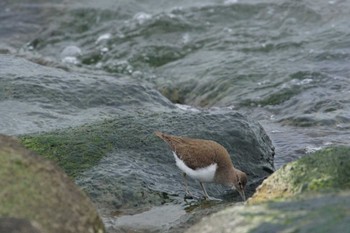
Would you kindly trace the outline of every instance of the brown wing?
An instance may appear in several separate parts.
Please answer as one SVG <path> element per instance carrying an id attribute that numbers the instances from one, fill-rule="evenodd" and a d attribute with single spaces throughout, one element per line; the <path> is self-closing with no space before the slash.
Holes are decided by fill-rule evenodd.
<path id="1" fill-rule="evenodd" d="M 219 144 L 211 140 L 193 139 L 192 138 L 169 135 L 159 132 L 155 132 L 155 134 L 166 142 L 167 142 L 170 147 L 185 164 L 189 167 L 193 169 L 198 168 L 205 167 L 215 163 L 220 167 L 228 166 L 232 164 L 228 153 L 226 149 Z"/>

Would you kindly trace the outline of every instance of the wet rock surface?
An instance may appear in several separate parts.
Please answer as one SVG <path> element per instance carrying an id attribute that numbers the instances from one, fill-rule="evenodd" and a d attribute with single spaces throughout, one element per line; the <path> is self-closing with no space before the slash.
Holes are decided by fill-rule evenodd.
<path id="1" fill-rule="evenodd" d="M 38 228 L 41 228 L 36 222 L 30 221 L 26 219 L 10 217 L 1 217 L 0 220 L 0 232 L 13 233 L 42 233 L 44 232 Z"/>
<path id="2" fill-rule="evenodd" d="M 238 113 L 230 111 L 186 111 L 178 110 L 169 112 L 140 112 L 132 114 L 121 114 L 118 118 L 80 127 L 43 134 L 38 134 L 23 136 L 22 140 L 25 145 L 37 151 L 41 154 L 56 160 L 67 173 L 75 177 L 77 184 L 85 190 L 94 201 L 103 215 L 109 222 L 113 222 L 113 215 L 133 214 L 145 211 L 152 207 L 166 204 L 187 205 L 183 200 L 184 195 L 183 182 L 181 173 L 176 166 L 171 152 L 167 146 L 152 133 L 156 130 L 161 130 L 168 133 L 218 141 L 226 147 L 231 155 L 234 165 L 248 174 L 247 196 L 252 195 L 257 185 L 274 170 L 273 165 L 273 159 L 274 149 L 267 135 L 260 125 L 255 123 Z M 228 201 L 241 201 L 239 194 L 219 185 L 207 184 L 209 194 L 222 198 Z M 192 192 L 198 196 L 202 196 L 199 184 L 191 180 L 189 184 Z M 184 216 L 184 212 L 180 211 L 177 215 Z M 153 213 L 159 213 L 157 208 Z M 114 225 L 119 223 L 115 220 Z M 172 207 L 163 207 L 167 209 Z M 120 224 L 124 222 L 120 220 Z"/>
<path id="3" fill-rule="evenodd" d="M 243 169 L 250 169 L 250 190 L 272 171 L 269 159 L 265 155 L 271 153 L 263 146 L 271 143 L 259 141 L 260 134 L 256 124 L 230 113 L 216 112 L 209 118 L 207 110 L 184 117 L 191 109 L 179 110 L 170 101 L 194 106 L 235 109 L 261 123 L 276 145 L 275 166 L 278 168 L 307 154 L 332 145 L 348 145 L 349 133 L 349 51 L 348 47 L 350 1 L 270 0 L 265 1 L 205 0 L 179 1 L 139 1 L 83 0 L 77 1 L 55 0 L 50 1 L 34 0 L 0 1 L 0 54 L 8 54 L 0 57 L 0 133 L 22 136 L 22 142 L 56 162 L 99 203 L 99 211 L 104 213 L 103 219 L 110 232 L 146 231 L 181 232 L 198 219 L 222 208 L 230 202 L 239 201 L 233 192 L 227 192 L 219 186 L 210 186 L 210 194 L 225 199 L 221 204 L 194 200 L 186 203 L 182 199 L 181 176 L 170 157 L 168 148 L 148 135 L 155 129 L 177 134 L 213 139 L 229 147 L 234 164 Z M 330 176 L 320 176 L 304 182 L 279 177 L 279 188 L 271 188 L 278 197 L 321 192 L 318 188 L 335 189 L 332 174 L 325 173 Z M 236 118 L 245 126 L 241 129 L 253 128 L 243 138 L 236 138 L 237 134 L 229 127 Z M 250 164 L 251 158 L 244 159 L 242 154 L 254 150 L 243 147 L 257 148 L 253 155 L 259 164 Z M 225 126 L 220 129 L 224 134 L 216 134 L 216 122 Z M 193 192 L 200 194 L 198 184 L 190 183 Z M 139 136 L 133 138 L 126 134 L 128 128 Z M 295 176 L 303 180 L 302 170 L 296 169 Z M 196 120 L 210 122 L 210 125 L 195 125 Z M 154 114 L 161 118 L 164 112 L 166 123 L 155 119 Z M 142 122 L 145 126 L 133 128 L 134 122 Z M 152 215 L 159 221 L 143 221 Z M 261 201 L 266 200 L 266 195 L 260 189 Z M 119 132 L 125 140 L 120 138 L 111 130 Z M 163 153 L 159 154 L 150 154 L 154 149 Z M 240 144 L 232 147 L 231 142 Z M 140 143 L 130 143 L 133 139 Z M 346 170 L 338 169 L 347 174 Z"/>
<path id="4" fill-rule="evenodd" d="M 104 233 L 104 226 L 94 206 L 87 196 L 56 166 L 51 162 L 25 149 L 18 141 L 11 137 L 0 135 L 0 184 L 1 188 L 0 197 L 0 216 L 6 216 L 7 218 L 0 218 L 0 229 L 6 229 L 11 230 L 3 232 L 45 232 L 49 233 L 70 232 L 85 232 Z"/>
<path id="5" fill-rule="evenodd" d="M 297 200 L 289 200 L 282 202 L 277 202 L 246 206 L 231 207 L 214 214 L 209 217 L 205 217 L 198 223 L 187 231 L 187 233 L 212 233 L 216 232 L 239 233 L 283 232 L 319 233 L 320 232 L 347 232 L 350 226 L 348 209 L 350 208 L 350 191 L 333 194 L 327 194 L 310 197 L 304 196 Z"/>
<path id="6" fill-rule="evenodd" d="M 120 76 L 114 77 L 101 74 L 89 74 L 78 72 L 69 72 L 61 69 L 41 65 L 23 58 L 10 55 L 0 55 L 0 108 L 2 112 L 0 121 L 1 133 L 10 134 L 17 134 L 45 131 L 72 126 L 95 121 L 105 119 L 119 111 L 127 111 L 131 109 L 144 108 L 150 109 L 154 108 L 169 109 L 175 108 L 171 103 L 158 92 L 151 88 L 149 85 L 137 82 L 126 76 Z"/>
<path id="7" fill-rule="evenodd" d="M 146 84 L 132 80 L 127 76 L 112 77 L 104 74 L 90 74 L 42 65 L 24 58 L 11 55 L 1 55 L 2 66 L 0 70 L 1 98 L 0 106 L 4 110 L 0 123 L 7 134 L 24 134 L 19 137 L 23 144 L 43 156 L 55 161 L 85 191 L 94 202 L 111 232 L 123 229 L 133 229 L 129 222 L 135 222 L 134 226 L 138 225 L 136 216 L 134 221 L 130 214 L 141 214 L 149 212 L 155 216 L 165 211 L 182 206 L 189 209 L 200 209 L 207 204 L 197 200 L 183 201 L 184 193 L 181 174 L 176 166 L 169 148 L 152 133 L 157 129 L 172 134 L 215 140 L 228 149 L 235 166 L 248 174 L 249 180 L 247 188 L 247 196 L 252 195 L 257 185 L 274 171 L 274 148 L 271 141 L 261 126 L 247 117 L 229 109 L 203 110 L 174 105 L 159 93 Z M 182 209 L 167 218 L 163 218 L 163 223 L 156 226 L 144 225 L 148 229 L 154 231 L 174 231 L 178 228 L 184 230 L 202 216 L 224 207 L 224 205 L 209 205 L 201 211 L 186 211 Z M 239 194 L 219 185 L 212 184 L 207 187 L 208 193 L 229 202 L 241 200 Z M 190 181 L 189 185 L 194 194 L 201 198 L 202 194 L 198 183 Z"/>
<path id="8" fill-rule="evenodd" d="M 6 109 L 0 121 L 0 125 L 6 125 L 7 133 L 26 134 L 21 136 L 21 140 L 27 147 L 56 162 L 85 191 L 94 202 L 106 223 L 116 232 L 124 228 L 132 230 L 131 222 L 143 225 L 127 215 L 131 214 L 141 214 L 148 211 L 154 216 L 182 205 L 197 208 L 205 204 L 192 199 L 188 203 L 183 200 L 184 193 L 181 174 L 176 166 L 171 152 L 163 142 L 153 135 L 154 131 L 159 130 L 173 134 L 215 140 L 227 148 L 236 167 L 246 172 L 249 178 L 246 195 L 252 195 L 257 185 L 273 171 L 274 147 L 262 127 L 245 116 L 229 109 L 208 110 L 188 109 L 180 109 L 148 85 L 131 80 L 128 76 L 114 77 L 103 75 L 94 75 L 78 72 L 74 73 L 58 68 L 44 66 L 14 55 L 0 55 L 2 69 L 0 71 L 1 95 L 1 107 Z M 185 210 L 173 211 L 174 215 L 162 220 L 167 224 L 147 225 L 143 228 L 156 230 L 173 229 L 177 226 L 188 227 L 190 223 L 185 223 L 191 219 L 198 219 L 203 214 L 217 210 L 211 205 L 204 212 L 198 211 L 198 215 L 187 214 Z M 221 186 L 212 184 L 207 187 L 209 194 L 231 201 L 240 201 L 240 195 Z M 190 180 L 191 191 L 198 196 L 202 196 L 199 184 Z"/>
<path id="9" fill-rule="evenodd" d="M 328 148 L 317 152 L 310 156 L 306 156 L 296 161 L 286 164 L 261 184 L 252 198 L 247 201 L 252 204 L 276 199 L 280 199 L 299 195 L 304 193 L 327 192 L 333 192 L 346 189 L 350 189 L 350 149 L 347 147 L 336 147 L 332 148 Z"/>
<path id="10" fill-rule="evenodd" d="M 348 220 L 350 216 L 348 209 L 350 208 L 350 185 L 349 180 L 350 152 L 350 148 L 346 147 L 335 147 L 333 148 L 328 148 L 296 161 L 285 165 L 268 178 L 258 187 L 258 191 L 248 200 L 248 204 L 244 206 L 231 207 L 203 219 L 197 224 L 189 229 L 187 232 L 243 232 L 251 233 L 266 232 L 347 232 L 350 226 Z"/>

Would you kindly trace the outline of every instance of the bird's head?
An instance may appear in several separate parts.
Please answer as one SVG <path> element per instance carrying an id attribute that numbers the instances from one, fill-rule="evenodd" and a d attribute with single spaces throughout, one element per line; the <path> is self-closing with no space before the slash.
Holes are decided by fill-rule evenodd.
<path id="1" fill-rule="evenodd" d="M 236 170 L 235 174 L 235 178 L 233 183 L 232 188 L 233 189 L 238 191 L 244 202 L 246 200 L 245 191 L 245 187 L 247 183 L 247 175 L 243 172 L 237 169 L 234 170 Z"/>

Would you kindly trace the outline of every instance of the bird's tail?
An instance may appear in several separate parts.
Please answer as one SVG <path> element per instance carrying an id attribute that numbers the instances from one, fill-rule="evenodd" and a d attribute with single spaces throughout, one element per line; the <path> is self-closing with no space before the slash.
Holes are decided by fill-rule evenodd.
<path id="1" fill-rule="evenodd" d="M 160 138 L 164 140 L 164 133 L 163 133 L 159 131 L 155 131 L 154 134 Z"/>
<path id="2" fill-rule="evenodd" d="M 157 136 L 163 140 L 170 145 L 174 144 L 171 142 L 174 141 L 174 137 L 170 135 L 163 133 L 159 131 L 156 131 L 154 132 L 156 136 Z"/>
<path id="3" fill-rule="evenodd" d="M 166 134 L 159 131 L 156 131 L 153 133 L 167 143 L 170 148 L 174 151 L 175 151 L 175 146 L 173 140 L 171 136 Z"/>
<path id="4" fill-rule="evenodd" d="M 182 138 L 180 137 L 175 136 L 166 134 L 159 131 L 154 131 L 155 135 L 157 136 L 167 143 L 171 149 L 171 150 L 176 151 L 176 148 L 179 143 L 183 143 L 184 142 Z"/>

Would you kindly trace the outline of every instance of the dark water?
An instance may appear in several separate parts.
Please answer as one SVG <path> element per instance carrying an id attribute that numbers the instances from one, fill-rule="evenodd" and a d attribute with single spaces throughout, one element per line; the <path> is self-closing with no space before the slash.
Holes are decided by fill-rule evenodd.
<path id="1" fill-rule="evenodd" d="M 173 102 L 199 108 L 230 108 L 246 114 L 261 123 L 273 141 L 276 148 L 275 164 L 276 168 L 303 155 L 330 145 L 349 144 L 350 107 L 350 2 L 338 0 L 321 1 L 303 0 L 294 1 L 290 0 L 238 1 L 234 0 L 210 1 L 135 1 L 92 0 L 68 1 L 0 1 L 0 52 L 17 56 L 48 66 L 58 67 L 71 72 L 95 74 L 107 74 L 117 77 L 128 77 L 134 81 L 150 86 L 159 91 Z M 11 103 L 4 99 L 0 103 L 1 132 L 15 134 L 45 130 L 42 125 L 29 123 L 46 117 L 33 114 L 29 120 L 22 119 L 18 109 L 9 111 Z M 84 112 L 91 121 L 106 115 L 110 106 L 103 106 L 104 110 L 94 108 Z M 73 115 L 57 127 L 65 127 L 78 120 Z M 79 92 L 79 85 L 72 85 L 71 92 Z M 67 79 L 66 84 L 58 89 L 66 90 L 70 85 Z M 16 116 L 26 126 L 18 127 Z M 167 219 L 177 218 L 174 214 Z M 53 106 L 46 106 L 47 112 Z M 46 130 L 52 130 L 50 123 Z M 32 111 L 37 113 L 37 105 Z M 62 106 L 63 114 L 66 109 Z"/>
<path id="2" fill-rule="evenodd" d="M 349 93 L 350 27 L 348 22 L 350 5 L 348 1 L 180 1 L 98 1 L 57 1 L 48 3 L 39 1 L 2 2 L 0 31 L 3 50 L 24 54 L 29 57 L 39 58 L 50 64 L 69 67 L 85 72 L 104 71 L 113 75 L 127 75 L 137 80 L 151 84 L 174 102 L 199 107 L 229 107 L 252 116 L 263 124 L 276 145 L 277 150 L 276 163 L 277 167 L 306 153 L 333 144 L 347 144 L 349 137 L 348 133 L 349 121 Z"/>

